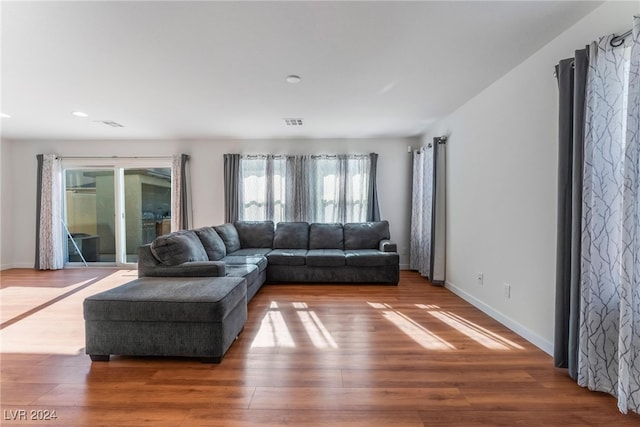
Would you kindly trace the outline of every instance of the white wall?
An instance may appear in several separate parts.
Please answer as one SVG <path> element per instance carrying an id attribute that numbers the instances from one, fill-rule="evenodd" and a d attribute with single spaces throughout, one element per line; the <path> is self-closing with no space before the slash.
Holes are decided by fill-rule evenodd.
<path id="1" fill-rule="evenodd" d="M 13 192 L 11 207 L 6 207 L 4 190 L 2 196 L 3 221 L 6 213 L 10 219 L 6 228 L 13 230 L 13 234 L 4 234 L 5 226 L 3 222 L 2 246 L 14 248 L 13 256 L 2 259 L 3 268 L 14 267 L 33 267 L 35 246 L 36 172 L 36 153 L 54 153 L 64 156 L 161 156 L 184 152 L 191 155 L 191 162 L 194 227 L 219 224 L 224 220 L 223 153 L 317 154 L 322 153 L 378 153 L 378 181 L 381 217 L 390 221 L 391 236 L 398 244 L 401 260 L 401 267 L 408 263 L 407 252 L 409 233 L 410 201 L 410 156 L 407 152 L 407 145 L 417 145 L 417 140 L 406 138 L 392 139 L 266 140 L 121 141 L 9 141 L 11 148 L 3 152 L 2 179 L 20 188 Z M 14 166 L 12 172 L 5 171 L 4 162 Z"/>
<path id="2" fill-rule="evenodd" d="M 12 145 L 10 141 L 0 139 L 0 199 L 1 203 L 0 208 L 0 270 L 10 267 L 13 263 L 13 245 L 14 235 L 12 225 L 13 211 L 12 207 L 13 187 L 11 177 L 12 171 L 11 156 L 11 149 Z"/>
<path id="3" fill-rule="evenodd" d="M 574 52 L 602 35 L 623 32 L 631 28 L 633 14 L 639 11 L 638 2 L 605 3 L 449 116 L 432 127 L 424 136 L 425 141 L 440 135 L 449 135 L 447 146 L 447 220 L 447 286 L 454 291 L 549 353 L 553 350 L 555 288 L 557 149 L 557 84 L 553 74 L 555 65 L 560 59 L 572 57 Z M 511 298 L 504 297 L 504 283 L 511 284 Z M 476 279 L 478 271 L 484 273 L 484 285 L 478 285 Z"/>

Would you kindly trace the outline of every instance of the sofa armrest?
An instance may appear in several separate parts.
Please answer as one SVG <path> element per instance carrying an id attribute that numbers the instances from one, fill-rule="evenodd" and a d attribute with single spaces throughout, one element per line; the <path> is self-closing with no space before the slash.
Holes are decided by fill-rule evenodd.
<path id="1" fill-rule="evenodd" d="M 138 272 L 138 277 L 224 277 L 226 273 L 226 263 L 219 261 L 199 261 L 197 262 L 187 262 L 174 266 L 170 266 L 158 265 L 146 268 L 139 265 Z"/>
<path id="2" fill-rule="evenodd" d="M 396 243 L 386 239 L 385 240 L 381 240 L 379 244 L 379 250 L 383 252 L 397 252 L 397 245 Z"/>

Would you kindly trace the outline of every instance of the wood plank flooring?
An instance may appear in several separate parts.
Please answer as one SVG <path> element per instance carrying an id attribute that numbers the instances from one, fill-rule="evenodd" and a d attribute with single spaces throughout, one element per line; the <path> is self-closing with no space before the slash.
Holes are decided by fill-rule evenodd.
<path id="1" fill-rule="evenodd" d="M 553 368 L 551 357 L 443 288 L 434 287 L 415 273 L 402 271 L 400 286 L 326 285 L 265 285 L 250 303 L 248 323 L 219 366 L 183 358 L 148 358 L 116 356 L 108 363 L 92 363 L 84 353 L 83 299 L 90 295 L 135 279 L 137 271 L 87 268 L 56 271 L 8 270 L 1 272 L 1 425 L 93 426 L 368 426 L 601 426 L 640 425 L 640 416 L 619 414 L 614 397 L 580 388 L 561 370 Z M 54 412 L 57 418 L 50 420 L 31 420 Z"/>

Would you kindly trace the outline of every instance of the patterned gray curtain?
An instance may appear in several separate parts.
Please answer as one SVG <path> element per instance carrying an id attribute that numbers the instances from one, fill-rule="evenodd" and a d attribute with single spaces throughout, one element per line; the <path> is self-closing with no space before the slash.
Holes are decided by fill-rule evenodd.
<path id="1" fill-rule="evenodd" d="M 577 380 L 578 334 L 580 303 L 580 267 L 582 203 L 582 182 L 584 138 L 584 108 L 588 61 L 586 48 L 575 52 L 575 58 L 562 60 L 556 67 L 559 91 L 558 209 L 557 220 L 556 283 L 556 299 L 554 349 L 554 366 L 567 369 L 570 377 Z"/>
<path id="2" fill-rule="evenodd" d="M 55 154 L 37 154 L 37 177 L 36 248 L 34 268 L 38 270 L 51 270 L 62 269 L 64 265 L 62 208 L 62 172 L 60 159 Z"/>
<path id="3" fill-rule="evenodd" d="M 586 99 L 581 272 L 581 305 L 578 364 L 578 384 L 593 390 L 605 392 L 617 396 L 619 410 L 625 413 L 629 410 L 640 413 L 640 198 L 640 140 L 640 18 L 634 18 L 633 38 L 628 38 L 623 47 L 613 48 L 610 44 L 612 36 L 604 37 L 590 45 Z"/>
<path id="4" fill-rule="evenodd" d="M 412 210 L 411 215 L 410 248 L 410 269 L 416 270 L 424 277 L 431 277 L 432 224 L 434 157 L 434 145 L 430 143 L 426 146 L 413 152 Z"/>
<path id="5" fill-rule="evenodd" d="M 446 211 L 445 152 L 446 137 L 435 137 L 432 142 L 413 153 L 412 209 L 411 214 L 410 249 L 410 269 L 418 271 L 422 276 L 430 279 L 433 284 L 441 285 L 445 284 L 446 256 L 445 242 L 446 238 Z"/>
<path id="6" fill-rule="evenodd" d="M 238 221 L 240 205 L 242 198 L 242 187 L 240 184 L 240 168 L 241 154 L 224 154 L 224 196 L 225 222 L 230 223 Z"/>

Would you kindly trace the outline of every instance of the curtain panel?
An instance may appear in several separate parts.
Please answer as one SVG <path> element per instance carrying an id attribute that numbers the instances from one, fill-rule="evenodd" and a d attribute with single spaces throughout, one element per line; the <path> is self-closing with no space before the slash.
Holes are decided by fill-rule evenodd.
<path id="1" fill-rule="evenodd" d="M 368 186 L 369 192 L 367 199 L 368 202 L 367 207 L 367 212 L 366 217 L 367 221 L 380 221 L 381 218 L 380 214 L 377 187 L 377 169 L 378 153 L 370 153 L 370 165 L 369 182 Z"/>
<path id="2" fill-rule="evenodd" d="M 420 149 L 413 152 L 412 198 L 411 223 L 410 254 L 410 269 L 418 271 L 422 276 L 430 279 L 432 283 L 442 285 L 445 281 L 446 262 L 445 258 L 446 252 L 445 244 L 446 240 L 446 204 L 445 157 L 446 137 L 435 137 L 433 141 Z"/>
<path id="3" fill-rule="evenodd" d="M 638 262 L 637 215 L 629 217 L 630 205 L 637 205 L 637 187 L 633 189 L 637 159 L 626 157 L 638 142 L 626 137 L 638 130 L 625 128 L 635 120 L 629 113 L 627 102 L 636 98 L 629 90 L 634 88 L 628 85 L 638 78 L 629 75 L 630 55 L 635 55 L 634 64 L 638 62 L 638 28 L 635 24 L 633 38 L 621 48 L 610 47 L 611 35 L 589 45 L 589 63 L 586 94 L 585 145 L 583 198 L 580 329 L 578 363 L 578 384 L 593 390 L 606 392 L 617 396 L 619 409 L 624 413 L 630 408 L 636 412 L 640 411 L 640 363 L 632 364 L 637 359 L 639 330 L 633 326 L 633 310 L 640 316 L 637 303 L 633 308 L 633 295 L 640 283 L 634 273 L 635 267 L 624 262 L 630 257 Z"/>
<path id="4" fill-rule="evenodd" d="M 38 270 L 51 270 L 62 269 L 64 265 L 62 204 L 62 172 L 60 159 L 54 154 L 40 154 L 36 155 L 37 163 L 37 192 L 36 215 L 36 248 L 34 268 Z"/>
<path id="5" fill-rule="evenodd" d="M 578 335 L 580 304 L 579 294 L 580 282 L 582 199 L 585 95 L 588 61 L 587 49 L 575 51 L 575 58 L 562 60 L 556 67 L 556 74 L 558 81 L 559 97 L 558 201 L 557 224 L 556 301 L 554 343 L 554 363 L 556 367 L 567 368 L 570 377 L 577 380 Z"/>
<path id="6" fill-rule="evenodd" d="M 178 154 L 173 156 L 172 161 L 172 177 L 171 186 L 172 184 L 171 230 L 173 231 L 189 229 L 191 211 L 190 198 L 190 191 L 188 172 L 187 166 L 189 158 L 188 154 Z"/>
<path id="7" fill-rule="evenodd" d="M 311 184 L 309 174 L 310 155 L 298 155 L 296 156 L 286 156 L 286 178 L 285 187 L 286 191 L 285 200 L 287 201 L 286 206 L 285 216 L 289 221 L 302 222 L 308 221 L 309 217 L 308 213 L 311 207 L 309 193 L 307 190 Z"/>
<path id="8" fill-rule="evenodd" d="M 242 189 L 240 177 L 240 164 L 241 158 L 240 154 L 224 154 L 224 198 L 225 222 L 230 223 L 236 222 L 239 218 L 240 207 L 242 200 Z"/>
<path id="9" fill-rule="evenodd" d="M 434 171 L 434 154 L 433 143 L 413 152 L 412 202 L 411 218 L 410 261 L 410 269 L 416 270 L 424 277 L 431 277 L 431 259 L 433 188 L 432 182 Z"/>
<path id="10" fill-rule="evenodd" d="M 640 411 L 640 140 L 640 18 L 635 17 L 632 35 L 619 47 L 611 46 L 612 36 L 603 37 L 588 46 L 588 62 L 584 89 L 579 84 L 583 71 L 577 54 L 575 75 L 567 76 L 562 61 L 558 69 L 560 96 L 559 188 L 556 331 L 554 360 L 557 366 L 566 366 L 579 385 L 616 396 L 620 412 Z M 581 135 L 580 112 L 584 111 L 584 142 Z M 579 106 L 584 92 L 584 109 Z"/>

